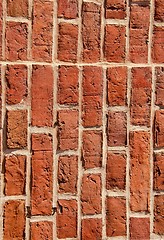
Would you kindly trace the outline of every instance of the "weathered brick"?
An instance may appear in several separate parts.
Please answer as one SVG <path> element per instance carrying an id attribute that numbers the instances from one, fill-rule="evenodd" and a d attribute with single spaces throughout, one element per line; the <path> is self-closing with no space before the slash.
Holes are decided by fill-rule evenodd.
<path id="1" fill-rule="evenodd" d="M 122 106 L 126 105 L 127 99 L 126 100 L 126 95 L 127 89 L 126 91 L 127 83 L 127 67 L 112 67 L 107 69 L 107 76 L 108 98 L 108 102 L 109 106 Z"/>
<path id="2" fill-rule="evenodd" d="M 152 59 L 154 63 L 164 63 L 164 53 L 163 55 L 164 49 L 164 28 L 163 26 L 159 27 L 158 26 L 154 26 L 153 32 L 153 36 L 152 43 L 153 41 L 152 48 Z"/>
<path id="3" fill-rule="evenodd" d="M 28 17 L 28 0 L 7 0 L 7 12 L 8 16 L 15 17 Z"/>
<path id="4" fill-rule="evenodd" d="M 125 153 L 113 152 L 108 152 L 107 159 L 106 176 L 106 188 L 110 190 L 121 189 L 121 190 L 125 190 L 126 180 L 126 157 Z"/>
<path id="5" fill-rule="evenodd" d="M 39 222 L 32 222 L 31 225 L 30 234 L 31 232 L 31 239 L 34 240 L 45 240 L 45 239 L 49 240 L 53 240 L 53 223 L 51 222 L 46 221 L 43 221 Z"/>
<path id="6" fill-rule="evenodd" d="M 151 93 L 152 89 L 151 84 L 152 80 L 151 79 L 152 76 L 151 69 L 147 67 L 143 67 L 145 68 L 132 68 L 131 73 L 132 71 L 132 83 L 131 98 L 130 111 L 131 119 L 131 123 L 134 125 L 139 125 L 150 126 L 150 122 L 151 100 Z"/>
<path id="7" fill-rule="evenodd" d="M 7 147 L 11 149 L 15 148 L 22 149 L 20 148 L 25 148 L 27 145 L 27 111 L 25 110 L 9 110 L 11 111 L 7 111 Z"/>
<path id="8" fill-rule="evenodd" d="M 154 199 L 154 233 L 162 235 L 164 234 L 164 209 L 163 205 L 164 201 L 164 195 L 155 196 Z"/>
<path id="9" fill-rule="evenodd" d="M 164 106 L 164 68 L 162 67 L 156 67 L 155 71 L 156 85 L 156 105 L 163 106 Z"/>
<path id="10" fill-rule="evenodd" d="M 154 173 L 153 177 L 154 181 L 154 190 L 161 191 L 163 191 L 164 189 L 164 153 L 158 153 L 154 155 Z"/>
<path id="11" fill-rule="evenodd" d="M 162 0 L 155 0 L 155 10 L 154 17 L 155 21 L 164 22 L 164 1 Z"/>
<path id="12" fill-rule="evenodd" d="M 93 214 L 97 214 L 101 213 L 101 178 L 100 174 L 87 174 L 82 177 L 81 195 L 81 207 L 82 212 L 84 215 Z"/>
<path id="13" fill-rule="evenodd" d="M 82 239 L 91 239 L 93 240 L 102 239 L 102 221 L 103 220 L 94 218 L 91 218 L 87 219 L 83 219 L 82 222 Z"/>
<path id="14" fill-rule="evenodd" d="M 5 195 L 21 195 L 25 194 L 26 173 L 26 156 L 18 155 L 10 155 L 5 157 L 5 171 L 4 175 L 5 187 Z"/>
<path id="15" fill-rule="evenodd" d="M 126 0 L 106 0 L 105 3 L 105 17 L 108 19 L 124 19 L 126 16 Z"/>
<path id="16" fill-rule="evenodd" d="M 98 62 L 100 58 L 100 37 L 101 21 L 101 17 L 100 15 L 101 11 L 101 6 L 94 3 L 89 2 L 87 3 L 84 2 L 82 8 L 82 31 L 83 51 L 83 61 L 86 62 Z"/>
<path id="17" fill-rule="evenodd" d="M 125 146 L 127 142 L 126 125 L 126 113 L 122 112 L 109 112 L 108 115 L 108 119 L 107 134 L 107 138 L 108 146 Z"/>
<path id="18" fill-rule="evenodd" d="M 0 61 L 2 58 L 2 39 L 3 25 L 3 12 L 2 1 L 0 1 Z"/>
<path id="19" fill-rule="evenodd" d="M 39 0 L 34 0 L 33 11 L 33 16 L 32 35 L 32 56 L 33 60 L 38 61 L 50 62 L 52 58 L 52 37 L 53 17 L 53 2 L 49 1 Z"/>
<path id="20" fill-rule="evenodd" d="M 155 113 L 155 121 L 154 126 L 155 124 L 154 137 L 154 143 L 155 147 L 164 147 L 164 111 L 163 109 L 161 110 L 157 110 Z"/>
<path id="21" fill-rule="evenodd" d="M 149 218 L 130 218 L 130 238 L 131 240 L 135 239 L 140 240 L 146 239 L 150 239 L 150 222 Z"/>
<path id="22" fill-rule="evenodd" d="M 73 19 L 77 17 L 78 15 L 78 0 L 58 0 L 58 17 L 60 18 Z"/>
<path id="23" fill-rule="evenodd" d="M 11 201 L 7 201 L 4 206 L 4 224 L 3 228 L 4 234 L 3 239 L 6 240 L 12 240 L 14 239 L 21 240 L 25 238 L 25 202 L 22 200 L 9 200 Z"/>
<path id="24" fill-rule="evenodd" d="M 13 104 L 24 103 L 27 98 L 27 66 L 25 65 L 7 65 L 5 74 L 6 86 L 6 100 L 7 104 L 11 105 Z"/>
<path id="25" fill-rule="evenodd" d="M 127 235 L 126 234 L 126 200 L 122 197 L 108 197 L 106 201 L 106 233 L 108 237 L 123 236 Z"/>
<path id="26" fill-rule="evenodd" d="M 147 132 L 138 131 L 134 132 L 131 132 L 130 135 L 130 195 L 130 206 L 132 211 L 137 212 L 144 211 L 149 212 L 150 202 L 149 203 L 150 197 L 150 134 Z"/>
<path id="27" fill-rule="evenodd" d="M 84 131 L 83 133 L 82 157 L 82 162 L 83 166 L 85 169 L 92 168 L 101 167 L 102 165 L 102 143 L 103 145 L 102 138 L 102 131 L 97 131 L 87 130 L 89 131 Z"/>
<path id="28" fill-rule="evenodd" d="M 59 29 L 58 46 L 58 60 L 62 61 L 71 62 L 76 62 L 77 60 L 77 53 L 78 35 L 78 26 L 70 23 L 60 23 L 59 25 Z"/>
<path id="29" fill-rule="evenodd" d="M 32 76 L 31 99 L 31 109 L 32 125 L 40 127 L 45 126 L 52 126 L 53 116 L 53 112 L 52 114 L 53 108 L 53 70 L 51 66 L 34 65 L 32 71 Z"/>
<path id="30" fill-rule="evenodd" d="M 104 57 L 107 62 L 115 62 L 120 63 L 125 62 L 125 44 L 126 46 L 125 37 L 125 26 L 117 25 L 106 25 L 105 30 L 104 50 Z"/>
<path id="31" fill-rule="evenodd" d="M 27 43 L 28 27 L 26 23 L 14 22 L 7 22 L 6 27 L 6 59 L 10 61 L 23 60 L 27 60 Z"/>
<path id="32" fill-rule="evenodd" d="M 31 140 L 32 146 L 32 150 L 35 151 L 52 151 L 52 135 L 48 134 L 44 134 L 36 133 L 37 134 L 32 134 Z"/>
<path id="33" fill-rule="evenodd" d="M 76 200 L 60 200 L 58 201 L 57 214 L 57 219 L 56 217 L 57 225 L 57 236 L 59 239 L 62 238 L 73 238 L 77 237 L 77 204 Z"/>
<path id="34" fill-rule="evenodd" d="M 57 121 L 58 127 L 58 150 L 77 150 L 78 146 L 78 111 L 74 110 L 60 110 L 62 111 L 58 111 L 58 123 Z"/>
<path id="35" fill-rule="evenodd" d="M 58 87 L 57 100 L 59 104 L 65 104 L 69 105 L 69 104 L 73 105 L 77 105 L 78 103 L 78 99 L 79 95 L 78 90 L 78 77 L 79 73 L 78 72 L 78 68 L 74 66 L 61 66 L 59 67 L 58 78 Z"/>
<path id="36" fill-rule="evenodd" d="M 77 193 L 77 187 L 78 169 L 78 157 L 76 156 L 60 156 L 58 162 L 58 183 L 59 193 L 70 193 L 74 194 Z"/>

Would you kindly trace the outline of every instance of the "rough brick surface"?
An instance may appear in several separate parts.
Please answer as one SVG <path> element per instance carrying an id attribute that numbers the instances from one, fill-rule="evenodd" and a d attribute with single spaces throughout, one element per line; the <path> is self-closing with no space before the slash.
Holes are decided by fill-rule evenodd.
<path id="1" fill-rule="evenodd" d="M 105 15 L 107 19 L 124 19 L 126 16 L 126 0 L 106 0 L 105 3 Z"/>
<path id="2" fill-rule="evenodd" d="M 163 192 L 164 188 L 164 153 L 159 153 L 154 155 L 154 190 L 160 191 L 161 189 Z"/>
<path id="3" fill-rule="evenodd" d="M 8 16 L 15 17 L 28 17 L 28 0 L 7 0 L 7 12 Z"/>
<path id="4" fill-rule="evenodd" d="M 154 26 L 153 35 L 153 39 L 152 54 L 152 58 L 154 63 L 163 63 L 164 61 L 164 55 L 160 53 L 163 52 L 164 48 L 164 27 L 160 27 Z"/>
<path id="5" fill-rule="evenodd" d="M 164 2 L 161 0 L 155 0 L 155 11 L 154 16 L 155 14 L 154 18 L 156 21 L 163 22 L 164 20 L 164 10 L 163 12 L 164 6 Z"/>
<path id="6" fill-rule="evenodd" d="M 162 67 L 157 67 L 155 70 L 156 86 L 156 104 L 160 106 L 164 106 L 164 96 L 163 98 L 164 94 L 164 68 Z"/>
<path id="7" fill-rule="evenodd" d="M 67 19 L 73 19 L 77 17 L 78 15 L 78 0 L 59 0 L 57 1 L 58 5 L 58 16 L 59 18 L 63 18 L 63 17 Z"/>
<path id="8" fill-rule="evenodd" d="M 31 239 L 34 240 L 39 240 L 37 239 L 43 240 L 47 239 L 49 240 L 53 240 L 53 223 L 51 222 L 45 221 L 41 221 L 43 222 L 35 222 L 31 223 Z"/>
<path id="9" fill-rule="evenodd" d="M 101 219 L 95 219 L 89 218 L 91 219 L 83 219 L 82 222 L 82 239 L 90 239 L 94 240 L 98 239 L 102 239 L 102 223 Z"/>
<path id="10" fill-rule="evenodd" d="M 149 218 L 131 218 L 130 221 L 130 239 L 138 239 L 136 240 L 150 239 L 150 222 Z"/>
<path id="11" fill-rule="evenodd" d="M 157 110 L 155 113 L 155 124 L 154 122 L 155 127 L 154 136 L 154 141 L 155 147 L 164 147 L 164 133 L 163 135 L 164 129 L 164 111 L 163 109 L 161 110 Z"/>
<path id="12" fill-rule="evenodd" d="M 164 233 L 164 209 L 163 207 L 164 197 L 163 195 L 159 196 L 161 195 L 157 196 L 155 196 L 154 201 L 154 232 L 157 234 L 163 235 Z"/>

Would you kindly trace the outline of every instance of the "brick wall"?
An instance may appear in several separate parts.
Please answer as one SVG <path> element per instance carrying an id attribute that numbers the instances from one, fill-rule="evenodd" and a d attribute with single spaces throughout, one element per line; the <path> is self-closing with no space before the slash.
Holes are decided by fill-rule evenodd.
<path id="1" fill-rule="evenodd" d="M 0 240 L 42 240 L 71 239 L 84 240 L 129 239 L 133 240 L 164 239 L 164 74 L 164 0 L 159 0 L 57 0 L 0 0 L 0 27 L 1 121 L 0 136 L 1 140 L 0 211 Z"/>

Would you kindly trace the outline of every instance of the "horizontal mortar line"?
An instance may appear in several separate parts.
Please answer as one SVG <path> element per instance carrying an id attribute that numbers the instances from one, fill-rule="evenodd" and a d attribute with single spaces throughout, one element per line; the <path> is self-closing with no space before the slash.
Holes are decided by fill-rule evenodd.
<path id="1" fill-rule="evenodd" d="M 102 131 L 103 129 L 103 127 L 86 127 L 80 126 L 79 129 L 80 129 L 87 132 L 88 131 Z"/>
<path id="2" fill-rule="evenodd" d="M 27 105 L 24 104 L 26 103 L 22 104 L 10 105 L 8 105 L 6 103 L 6 109 L 11 111 L 12 110 L 28 110 L 29 108 L 29 106 Z"/>
<path id="3" fill-rule="evenodd" d="M 108 24 L 117 25 L 125 25 L 126 27 L 127 23 L 127 20 L 121 20 L 109 19 L 105 19 L 104 17 L 104 25 L 110 25 Z"/>
<path id="4" fill-rule="evenodd" d="M 47 134 L 51 134 L 52 135 L 54 131 L 54 128 L 52 127 L 43 127 L 29 126 L 29 133 L 34 134 L 34 133 Z"/>
<path id="5" fill-rule="evenodd" d="M 155 105 L 154 107 L 154 111 L 160 110 L 160 106 Z"/>
<path id="6" fill-rule="evenodd" d="M 126 237 L 121 236 L 118 236 L 114 237 L 107 237 L 106 240 L 126 240 Z"/>
<path id="7" fill-rule="evenodd" d="M 96 218 L 101 219 L 102 219 L 102 214 L 95 214 L 93 215 L 82 215 L 82 219 L 93 219 L 91 218 L 96 219 L 98 219 Z"/>
<path id="8" fill-rule="evenodd" d="M 55 106 L 55 110 L 79 110 L 79 106 L 78 105 L 74 106 L 76 105 L 63 105 L 55 104 L 54 108 Z"/>
<path id="9" fill-rule="evenodd" d="M 90 168 L 92 169 L 86 169 L 85 171 L 85 168 L 83 174 L 102 174 L 103 172 L 103 168 Z"/>
<path id="10" fill-rule="evenodd" d="M 160 22 L 154 21 L 154 26 L 163 27 L 164 26 L 164 22 Z"/>
<path id="11" fill-rule="evenodd" d="M 156 196 L 164 195 L 164 190 L 161 190 L 157 191 L 153 191 L 153 195 Z"/>
<path id="12" fill-rule="evenodd" d="M 60 23 L 68 23 L 76 25 L 80 24 L 79 23 L 79 18 L 74 19 L 70 19 L 60 18 L 58 16 L 57 22 Z"/>
<path id="13" fill-rule="evenodd" d="M 57 150 L 56 153 L 57 156 L 68 156 L 66 155 L 71 156 L 78 156 L 79 153 L 77 149 L 77 151 L 72 150 L 60 151 L 62 150 Z"/>
<path id="14" fill-rule="evenodd" d="M 152 215 L 150 213 L 146 212 L 132 212 L 130 211 L 129 215 L 131 216 L 129 217 L 142 218 L 148 218 Z"/>
<path id="15" fill-rule="evenodd" d="M 142 126 L 138 126 L 130 125 L 129 127 L 129 131 L 145 131 L 150 132 L 151 130 L 151 128 L 150 127 Z"/>
<path id="16" fill-rule="evenodd" d="M 164 234 L 160 235 L 154 234 L 156 233 L 151 233 L 152 237 L 151 240 L 163 240 L 164 238 Z"/>
<path id="17" fill-rule="evenodd" d="M 23 17 L 13 17 L 7 16 L 6 19 L 6 21 L 16 22 L 25 23 L 31 23 L 31 20 Z"/>
<path id="18" fill-rule="evenodd" d="M 128 111 L 128 107 L 126 106 L 108 106 L 107 109 L 107 111 L 111 111 L 114 112 L 118 111 L 121 112 L 119 111 L 126 112 Z"/>
<path id="19" fill-rule="evenodd" d="M 59 194 L 58 192 L 58 200 L 78 200 L 78 196 L 77 195 L 65 194 Z"/>
<path id="20" fill-rule="evenodd" d="M 29 150 L 21 149 L 5 149 L 4 152 L 5 155 L 9 156 L 14 154 L 15 155 L 20 155 L 31 156 L 31 153 L 30 155 Z"/>
<path id="21" fill-rule="evenodd" d="M 117 190 L 119 191 L 106 190 L 106 196 L 109 197 L 126 197 L 126 191 L 121 191 Z"/>
<path id="22" fill-rule="evenodd" d="M 162 149 L 155 149 L 153 150 L 155 154 L 156 153 L 164 153 L 164 148 L 160 148 Z"/>
<path id="23" fill-rule="evenodd" d="M 80 240 L 77 238 L 55 238 L 55 240 Z"/>
<path id="24" fill-rule="evenodd" d="M 34 222 L 47 221 L 53 221 L 54 220 L 54 216 L 53 215 L 49 216 L 48 215 L 46 216 L 32 216 L 29 218 L 30 222 Z"/>
<path id="25" fill-rule="evenodd" d="M 26 200 L 26 196 L 24 195 L 16 195 L 12 196 L 2 196 L 2 201 L 6 201 L 15 200 Z"/>
<path id="26" fill-rule="evenodd" d="M 126 151 L 128 147 L 122 146 L 116 146 L 112 147 L 108 146 L 107 149 L 107 151 Z"/>

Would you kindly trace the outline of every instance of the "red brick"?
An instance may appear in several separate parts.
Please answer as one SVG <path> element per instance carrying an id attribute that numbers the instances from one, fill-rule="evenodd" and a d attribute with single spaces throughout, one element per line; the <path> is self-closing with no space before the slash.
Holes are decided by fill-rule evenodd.
<path id="1" fill-rule="evenodd" d="M 126 31 L 125 30 L 125 26 L 120 26 L 122 25 L 116 26 L 118 25 L 106 25 L 105 29 L 105 33 L 104 52 L 104 56 L 106 61 L 109 62 L 115 62 L 120 63 L 125 62 L 125 44 L 126 46 L 125 35 Z"/>
<path id="2" fill-rule="evenodd" d="M 58 103 L 61 104 L 66 104 L 77 105 L 78 103 L 78 99 L 79 95 L 78 90 L 78 68 L 74 66 L 61 66 L 59 67 L 58 86 L 58 91 L 57 95 Z"/>
<path id="3" fill-rule="evenodd" d="M 123 236 L 127 235 L 126 234 L 126 200 L 122 197 L 108 197 L 106 203 L 106 233 L 108 237 Z"/>
<path id="4" fill-rule="evenodd" d="M 150 239 L 150 222 L 149 218 L 130 218 L 130 238 L 131 240 L 135 239 L 140 240 L 146 239 Z"/>
<path id="5" fill-rule="evenodd" d="M 2 1 L 0 1 L 0 61 L 2 58 L 2 39 L 3 25 L 3 14 Z"/>
<path id="6" fill-rule="evenodd" d="M 108 119 L 107 134 L 107 138 L 108 146 L 125 146 L 127 142 L 126 125 L 126 113 L 122 112 L 109 112 L 108 115 Z"/>
<path id="7" fill-rule="evenodd" d="M 83 138 L 82 155 L 82 162 L 83 166 L 85 169 L 92 168 L 101 167 L 102 165 L 102 146 L 103 142 L 102 141 L 102 131 L 95 131 L 90 130 L 88 131 L 84 131 L 83 134 Z"/>
<path id="8" fill-rule="evenodd" d="M 58 162 L 58 184 L 59 190 L 57 190 L 61 193 L 70 193 L 74 194 L 77 193 L 77 187 L 78 169 L 78 157 L 76 156 L 60 156 Z"/>
<path id="9" fill-rule="evenodd" d="M 151 76 L 152 78 L 151 69 L 146 67 L 144 68 L 132 68 L 132 84 L 131 99 L 131 103 L 130 107 L 131 107 L 130 111 L 131 117 L 131 122 L 133 125 L 137 125 L 150 126 L 151 98 L 151 93 L 152 89 L 151 84 L 152 83 Z"/>
<path id="10" fill-rule="evenodd" d="M 2 128 L 2 79 L 1 74 L 2 76 L 1 71 L 1 64 L 0 66 L 0 128 Z"/>
<path id="11" fill-rule="evenodd" d="M 64 238 L 73 238 L 77 237 L 77 204 L 76 200 L 60 200 L 58 201 L 57 216 L 57 220 L 56 218 L 57 224 L 57 236 L 59 239 Z"/>
<path id="12" fill-rule="evenodd" d="M 26 23 L 14 22 L 7 22 L 6 27 L 6 59 L 10 61 L 23 60 L 27 60 L 27 39 L 28 31 L 27 29 L 28 27 Z"/>
<path id="13" fill-rule="evenodd" d="M 50 62 L 52 58 L 52 41 L 53 13 L 53 2 L 41 0 L 34 0 L 33 10 L 33 14 L 32 43 L 32 56 L 33 60 L 38 61 Z"/>
<path id="14" fill-rule="evenodd" d="M 85 127 L 98 127 L 102 125 L 102 96 L 83 96 L 82 103 L 82 125 Z"/>
<path id="15" fill-rule="evenodd" d="M 16 148 L 21 149 L 26 147 L 27 145 L 27 111 L 25 110 L 9 110 L 11 111 L 7 111 L 7 147 L 11 149 Z"/>
<path id="16" fill-rule="evenodd" d="M 139 132 L 131 132 L 130 135 L 130 195 L 130 206 L 132 211 L 137 212 L 144 211 L 149 212 L 150 202 L 149 203 L 150 193 L 150 134 L 147 132 L 137 131 Z"/>
<path id="17" fill-rule="evenodd" d="M 49 240 L 53 240 L 53 223 L 51 222 L 45 221 L 41 221 L 43 222 L 32 222 L 31 225 L 31 232 L 30 230 L 31 235 L 31 239 L 34 240 L 45 240 L 45 239 Z"/>
<path id="18" fill-rule="evenodd" d="M 164 110 L 157 110 L 155 114 L 155 126 L 154 139 L 154 143 L 155 147 L 164 147 Z"/>
<path id="19" fill-rule="evenodd" d="M 164 63 L 164 28 L 163 26 L 161 27 L 154 26 L 153 34 L 153 38 L 152 42 L 153 40 L 152 51 L 152 59 L 154 63 Z"/>
<path id="20" fill-rule="evenodd" d="M 83 61 L 86 62 L 98 62 L 100 58 L 100 35 L 101 23 L 101 19 L 100 12 L 101 14 L 101 9 L 100 5 L 94 4 L 96 3 L 83 3 L 82 10 L 82 32 L 83 52 Z"/>
<path id="21" fill-rule="evenodd" d="M 78 27 L 79 26 L 68 23 L 60 23 L 59 26 L 59 30 L 58 47 L 58 60 L 68 62 L 76 62 L 77 60 L 77 54 L 78 36 Z"/>
<path id="22" fill-rule="evenodd" d="M 12 201 L 7 201 L 4 206 L 4 227 L 3 225 L 4 234 L 3 239 L 6 240 L 12 240 L 14 239 L 21 240 L 25 238 L 25 202 L 22 200 L 10 200 Z"/>
<path id="23" fill-rule="evenodd" d="M 34 215 L 51 215 L 52 211 L 52 186 L 53 176 L 52 178 L 53 172 L 53 164 L 52 151 L 34 151 L 32 155 L 32 172 L 31 193 L 31 214 Z"/>
<path id="24" fill-rule="evenodd" d="M 156 105 L 164 106 L 164 68 L 162 67 L 156 67 L 155 71 L 156 85 Z"/>
<path id="25" fill-rule="evenodd" d="M 32 117 L 32 125 L 40 127 L 45 126 L 52 126 L 53 118 L 53 112 L 52 114 L 53 108 L 53 70 L 51 66 L 47 66 L 35 65 L 33 66 L 32 75 L 32 85 L 31 92 L 32 98 L 31 103 Z"/>
<path id="26" fill-rule="evenodd" d="M 8 65 L 7 64 L 5 77 L 6 81 L 6 100 L 7 104 L 11 105 L 12 104 L 24 103 L 27 98 L 27 66 L 25 65 Z"/>
<path id="27" fill-rule="evenodd" d="M 7 12 L 8 16 L 15 17 L 28 17 L 28 0 L 7 0 Z"/>
<path id="28" fill-rule="evenodd" d="M 105 15 L 107 19 L 124 19 L 126 16 L 126 0 L 106 0 L 105 3 Z"/>
<path id="29" fill-rule="evenodd" d="M 58 111 L 58 149 L 61 150 L 77 150 L 78 146 L 78 111 L 74 110 L 60 110 L 62 111 Z"/>
<path id="30" fill-rule="evenodd" d="M 31 143 L 32 141 L 32 150 L 35 151 L 52 151 L 52 136 L 49 134 L 43 134 L 35 133 L 37 134 L 32 134 Z"/>
<path id="31" fill-rule="evenodd" d="M 150 7 L 145 5 L 131 5 L 130 10 L 130 28 L 136 29 L 140 29 L 144 28 L 145 29 L 149 29 L 150 17 Z"/>
<path id="32" fill-rule="evenodd" d="M 85 215 L 92 214 L 100 214 L 101 212 L 101 189 L 102 185 L 101 182 L 101 178 L 100 174 L 87 174 L 89 175 L 84 175 L 82 179 L 81 196 L 81 209 L 83 214 Z"/>
<path id="33" fill-rule="evenodd" d="M 77 17 L 78 15 L 78 1 L 76 0 L 58 0 L 58 17 L 60 18 L 73 19 Z"/>
<path id="34" fill-rule="evenodd" d="M 112 67 L 107 69 L 107 77 L 108 83 L 107 81 L 108 87 L 108 104 L 111 106 L 125 106 L 127 101 L 126 96 L 127 78 L 127 68 L 125 67 Z"/>
<path id="35" fill-rule="evenodd" d="M 5 195 L 21 195 L 25 194 L 26 173 L 26 156 L 18 155 L 10 155 L 5 157 L 5 171 L 4 175 L 5 187 Z"/>
<path id="36" fill-rule="evenodd" d="M 154 199 L 154 233 L 162 235 L 164 234 L 164 209 L 163 205 L 164 201 L 164 195 L 160 195 L 162 196 L 155 196 Z"/>
<path id="37" fill-rule="evenodd" d="M 155 21 L 164 22 L 164 1 L 162 0 L 155 0 L 155 10 L 154 17 Z"/>
<path id="38" fill-rule="evenodd" d="M 164 153 L 158 153 L 154 155 L 154 178 L 153 176 L 154 184 L 154 190 L 161 191 L 163 191 L 164 189 Z"/>
<path id="39" fill-rule="evenodd" d="M 118 189 L 125 190 L 126 182 L 126 157 L 125 153 L 113 152 L 108 152 L 107 159 L 106 179 L 106 188 L 109 190 L 113 190 Z"/>
<path id="40" fill-rule="evenodd" d="M 82 239 L 87 239 L 98 240 L 102 239 L 102 220 L 100 219 L 90 218 L 88 219 L 83 219 L 82 222 Z"/>

